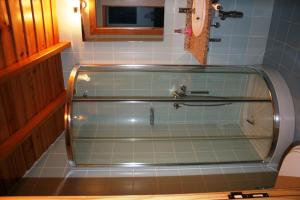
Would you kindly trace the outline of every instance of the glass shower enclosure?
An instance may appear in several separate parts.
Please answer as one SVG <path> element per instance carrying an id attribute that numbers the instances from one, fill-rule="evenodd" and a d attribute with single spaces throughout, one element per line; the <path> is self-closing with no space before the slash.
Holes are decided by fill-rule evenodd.
<path id="1" fill-rule="evenodd" d="M 255 67 L 214 66 L 206 67 L 199 66 L 153 65 L 90 65 L 88 66 L 75 66 L 69 80 L 66 110 L 67 127 L 66 140 L 69 159 L 75 166 L 126 166 L 131 167 L 150 165 L 182 165 L 257 162 L 267 162 L 273 152 L 277 141 L 278 129 L 274 116 L 276 112 L 276 102 L 272 90 L 272 86 L 263 71 Z"/>

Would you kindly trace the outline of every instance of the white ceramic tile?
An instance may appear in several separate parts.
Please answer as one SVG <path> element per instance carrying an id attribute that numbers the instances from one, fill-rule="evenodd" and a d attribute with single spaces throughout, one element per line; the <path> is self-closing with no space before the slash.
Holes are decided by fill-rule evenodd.
<path id="1" fill-rule="evenodd" d="M 254 0 L 254 6 L 253 15 L 258 16 L 267 16 L 271 17 L 272 15 L 273 10 L 274 0 L 262 0 L 264 1 L 258 0 Z"/>
<path id="2" fill-rule="evenodd" d="M 41 172 L 40 177 L 49 177 L 54 178 L 65 177 L 66 174 L 65 169 L 66 168 L 56 168 L 50 167 L 52 168 L 43 167 L 45 168 L 42 168 Z"/>
<path id="3" fill-rule="evenodd" d="M 162 53 L 171 53 L 173 45 L 173 41 L 172 41 L 173 39 L 172 35 L 165 35 L 164 40 L 162 41 L 157 41 L 153 42 L 153 54 L 161 52 Z M 167 60 L 166 62 L 168 62 Z"/>
<path id="4" fill-rule="evenodd" d="M 172 54 L 172 63 L 175 64 L 185 64 L 190 63 L 191 58 L 191 54 L 187 53 L 177 53 L 175 54 L 176 53 Z"/>
<path id="5" fill-rule="evenodd" d="M 94 42 L 94 53 L 101 53 L 99 52 L 106 53 L 112 53 L 113 51 L 113 42 Z"/>
<path id="6" fill-rule="evenodd" d="M 62 52 L 61 56 L 62 60 L 62 65 L 64 70 L 67 71 L 71 71 L 73 68 L 75 63 L 73 57 L 73 53 L 71 52 Z"/>
<path id="7" fill-rule="evenodd" d="M 153 64 L 170 64 L 170 63 L 172 59 L 172 54 L 170 53 L 153 53 L 152 57 L 153 61 Z"/>
<path id="8" fill-rule="evenodd" d="M 173 0 L 165 0 L 165 13 L 168 13 L 166 14 L 170 13 L 174 13 L 175 11 L 175 7 L 174 9 L 175 5 L 175 1 Z"/>
<path id="9" fill-rule="evenodd" d="M 134 53 L 130 52 L 132 53 L 116 52 L 114 54 L 115 61 L 114 59 L 114 64 L 134 64 Z"/>
<path id="10" fill-rule="evenodd" d="M 134 56 L 134 64 L 152 64 L 152 58 L 151 53 L 147 54 L 148 53 L 144 53 L 136 52 L 138 53 L 134 53 L 133 58 Z"/>
<path id="11" fill-rule="evenodd" d="M 174 18 L 175 14 L 173 13 L 165 13 L 164 20 L 164 34 L 166 35 L 174 33 L 174 28 L 175 30 L 174 23 Z"/>
<path id="12" fill-rule="evenodd" d="M 255 17 L 252 19 L 250 32 L 251 36 L 256 36 L 267 37 L 269 31 L 270 23 L 271 18 L 269 17 Z"/>
<path id="13" fill-rule="evenodd" d="M 171 40 L 172 38 L 172 52 L 175 53 L 184 53 L 186 52 L 184 48 L 184 40 L 185 36 L 181 34 L 173 34 Z"/>
<path id="14" fill-rule="evenodd" d="M 76 54 L 78 55 L 74 54 L 74 57 L 75 63 L 86 64 L 94 63 L 93 62 L 93 54 L 91 53 L 82 52 L 80 53 Z M 79 57 L 76 56 L 79 55 Z"/>
<path id="15" fill-rule="evenodd" d="M 267 42 L 266 38 L 262 37 L 252 37 L 248 38 L 248 40 L 247 53 L 251 55 L 263 55 L 265 51 L 266 43 Z"/>
<path id="16" fill-rule="evenodd" d="M 152 53 L 152 45 L 153 47 L 152 43 L 154 42 L 149 41 L 147 42 L 140 41 L 136 42 L 133 42 L 133 51 L 137 53 L 142 53 L 146 55 L 148 55 Z"/>
<path id="17" fill-rule="evenodd" d="M 114 62 L 114 56 L 113 52 L 94 52 L 93 55 L 93 63 L 96 64 L 113 64 Z"/>
<path id="18" fill-rule="evenodd" d="M 136 42 L 130 42 L 132 41 L 126 42 L 128 41 L 123 41 L 121 42 L 113 42 L 114 53 L 125 53 L 134 52 L 134 43 Z"/>

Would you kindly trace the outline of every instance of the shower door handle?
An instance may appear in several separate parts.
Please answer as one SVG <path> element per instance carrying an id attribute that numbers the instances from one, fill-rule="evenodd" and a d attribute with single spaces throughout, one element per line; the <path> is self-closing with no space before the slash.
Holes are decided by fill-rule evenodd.
<path id="1" fill-rule="evenodd" d="M 209 93 L 209 91 L 201 90 L 203 91 L 190 91 L 188 92 L 192 95 L 201 95 L 205 94 L 208 95 Z"/>
<path id="2" fill-rule="evenodd" d="M 154 126 L 154 109 L 152 106 L 150 109 L 150 125 L 153 126 Z"/>

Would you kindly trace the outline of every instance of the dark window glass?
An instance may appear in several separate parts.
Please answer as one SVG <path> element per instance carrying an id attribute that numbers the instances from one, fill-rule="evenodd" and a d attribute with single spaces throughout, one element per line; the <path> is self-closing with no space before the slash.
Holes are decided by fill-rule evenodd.
<path id="1" fill-rule="evenodd" d="M 137 8 L 135 7 L 108 7 L 108 18 L 109 24 L 136 24 L 137 22 Z"/>

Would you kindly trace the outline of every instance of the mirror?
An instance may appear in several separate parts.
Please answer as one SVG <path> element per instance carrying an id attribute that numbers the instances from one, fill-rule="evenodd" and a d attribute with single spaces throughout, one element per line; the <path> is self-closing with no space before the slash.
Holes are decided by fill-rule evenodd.
<path id="1" fill-rule="evenodd" d="M 152 41 L 163 40 L 164 16 L 164 0 L 89 0 L 87 8 L 81 8 L 82 16 L 83 38 L 84 41 L 94 40 L 103 41 L 116 41 L 120 40 L 131 41 Z"/>

